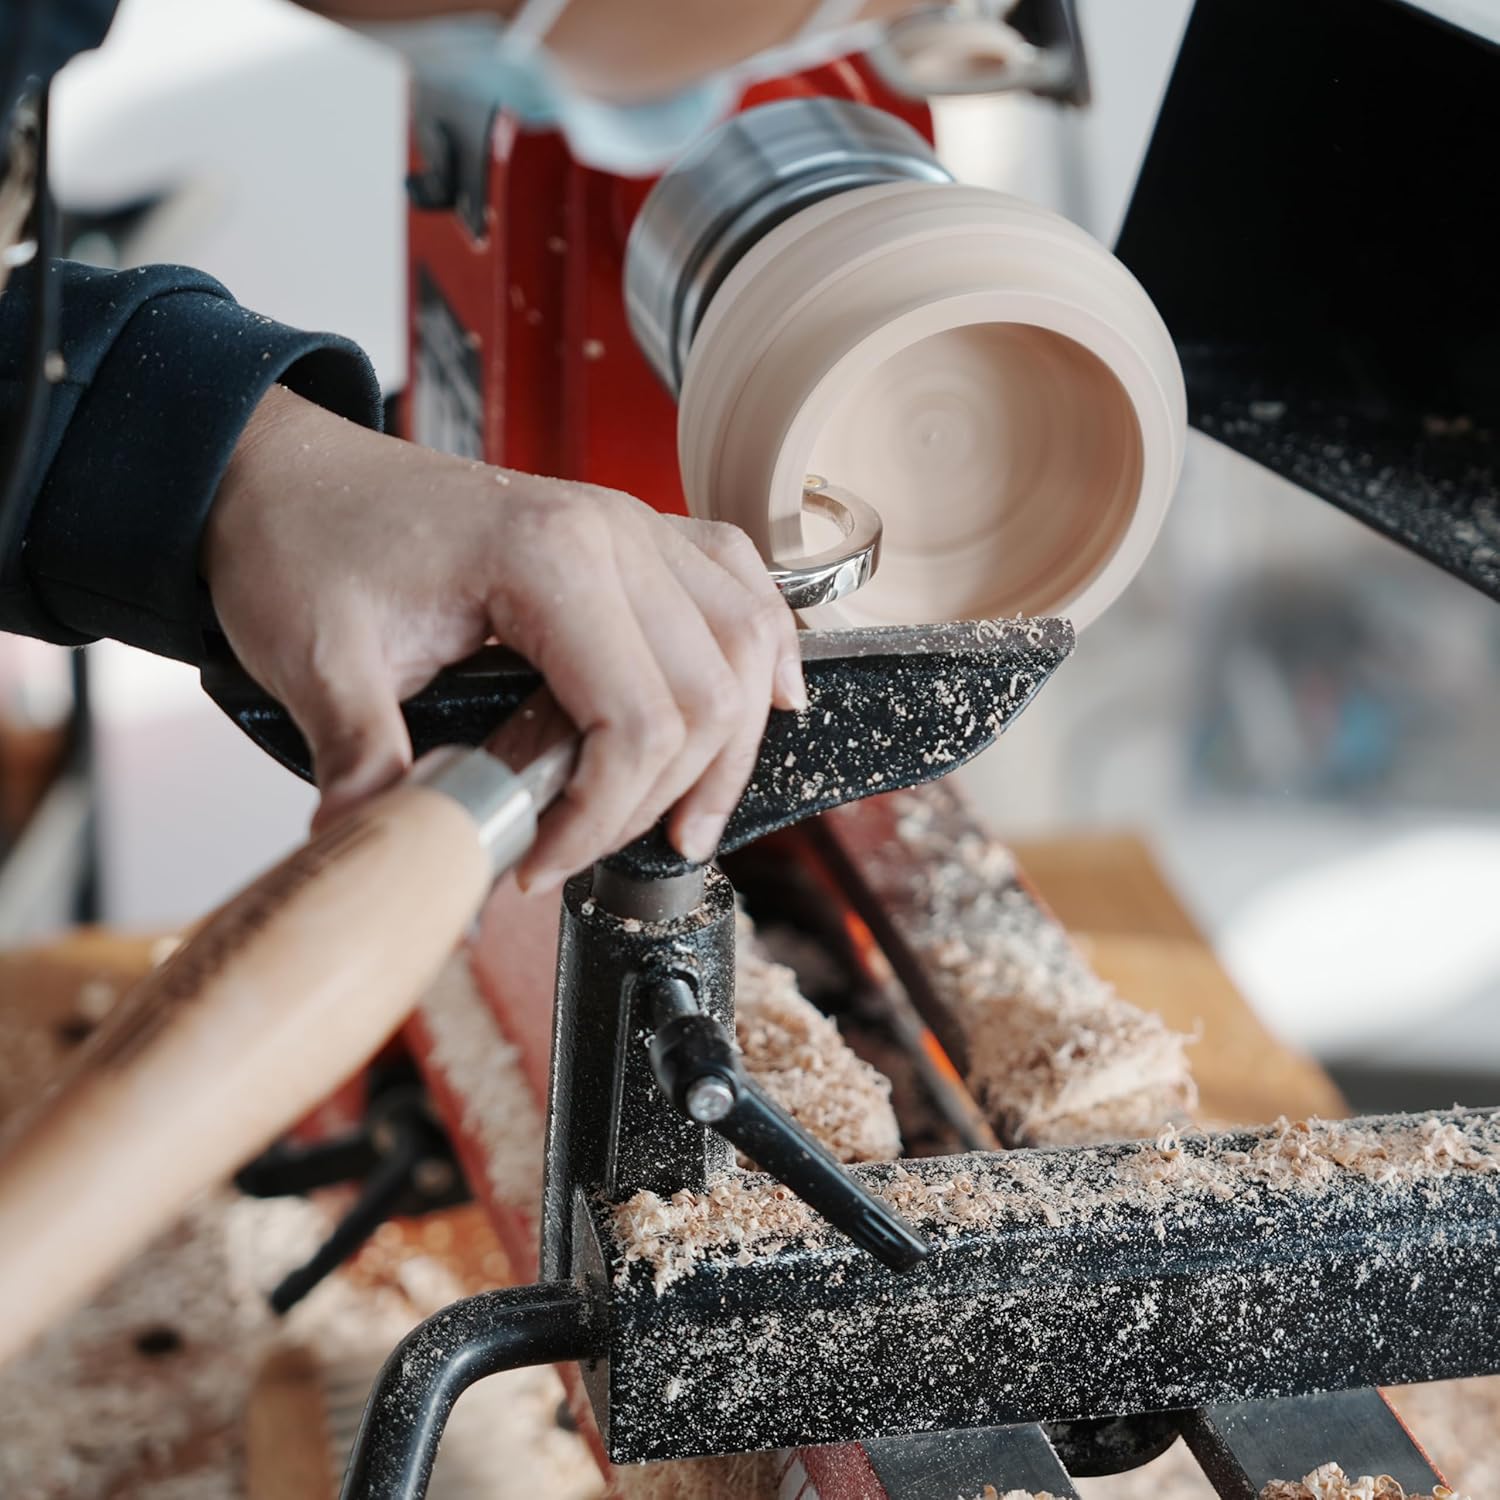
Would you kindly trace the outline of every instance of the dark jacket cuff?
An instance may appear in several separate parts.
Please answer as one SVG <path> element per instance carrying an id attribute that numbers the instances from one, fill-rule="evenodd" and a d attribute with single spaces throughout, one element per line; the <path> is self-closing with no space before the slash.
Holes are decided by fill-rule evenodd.
<path id="1" fill-rule="evenodd" d="M 276 383 L 365 426 L 380 427 L 382 397 L 372 367 L 356 345 L 338 336 L 297 331 L 242 308 L 217 289 L 168 289 L 138 306 L 111 345 L 84 391 L 39 493 L 25 540 L 25 570 L 49 615 L 82 638 L 109 636 L 163 655 L 195 662 L 202 656 L 208 610 L 198 564 L 201 532 L 235 445 L 262 395 Z"/>

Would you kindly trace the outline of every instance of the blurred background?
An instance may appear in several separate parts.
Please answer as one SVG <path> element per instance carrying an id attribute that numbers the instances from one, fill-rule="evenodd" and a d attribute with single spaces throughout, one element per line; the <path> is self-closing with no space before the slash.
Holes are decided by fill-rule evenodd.
<path id="1" fill-rule="evenodd" d="M 1148 568 L 1000 747 L 966 774 L 971 789 L 1000 832 L 1017 837 L 1070 828 L 1124 828 L 1145 834 L 1252 1004 L 1281 1034 L 1330 1061 L 1358 1107 L 1500 1101 L 1500 867 L 1500 607 L 1214 442 L 1193 433 L 1178 502 Z M 218 275 L 241 301 L 285 321 L 347 333 L 369 350 L 388 390 L 402 386 L 404 77 L 389 54 L 280 0 L 125 0 L 107 52 L 71 65 L 55 89 L 54 178 L 73 257 L 111 266 L 179 260 Z M 204 912 L 301 836 L 314 796 L 247 743 L 200 693 L 193 671 L 106 643 L 86 652 L 94 778 L 86 784 L 64 728 L 77 666 L 65 652 L 9 638 L 0 643 L 0 818 L 11 852 L 0 871 L 0 938 L 10 942 L 57 927 L 69 917 L 78 860 L 93 842 L 98 916 L 126 927 L 170 931 Z M 1082 0 L 1095 103 L 1081 114 L 1018 96 L 941 102 L 939 150 L 959 176 L 1053 205 L 1109 243 L 1117 236 L 1189 7 L 1188 0 Z"/>

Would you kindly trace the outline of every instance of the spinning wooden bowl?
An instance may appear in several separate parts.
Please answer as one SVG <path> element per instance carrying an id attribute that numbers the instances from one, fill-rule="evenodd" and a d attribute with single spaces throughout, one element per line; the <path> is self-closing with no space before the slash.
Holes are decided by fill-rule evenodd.
<path id="1" fill-rule="evenodd" d="M 1164 517 L 1180 471 L 1187 418 L 1181 370 L 1165 325 L 1129 271 L 1085 232 L 1048 210 L 993 191 L 930 180 L 866 185 L 822 199 L 779 223 L 745 252 L 717 290 L 691 340 L 679 397 L 679 457 L 692 512 L 743 526 L 768 558 L 807 551 L 824 540 L 802 508 L 803 480 L 812 473 L 873 503 L 886 525 L 881 572 L 860 594 L 817 613 L 818 623 L 872 624 L 1029 614 L 1066 614 L 1080 627 L 1097 618 L 1138 572 Z"/>

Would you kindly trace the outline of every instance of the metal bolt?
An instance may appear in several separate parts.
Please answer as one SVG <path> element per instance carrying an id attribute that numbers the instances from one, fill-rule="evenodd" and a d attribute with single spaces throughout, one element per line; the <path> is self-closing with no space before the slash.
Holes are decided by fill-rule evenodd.
<path id="1" fill-rule="evenodd" d="M 725 1118 L 736 1104 L 736 1093 L 731 1083 L 719 1075 L 710 1075 L 697 1080 L 687 1089 L 685 1101 L 688 1114 L 696 1122 L 702 1124 L 713 1124 Z"/>

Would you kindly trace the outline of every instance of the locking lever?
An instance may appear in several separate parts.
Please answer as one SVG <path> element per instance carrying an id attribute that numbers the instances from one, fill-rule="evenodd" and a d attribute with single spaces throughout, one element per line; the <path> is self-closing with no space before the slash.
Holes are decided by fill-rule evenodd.
<path id="1" fill-rule="evenodd" d="M 640 980 L 641 1013 L 651 1018 L 650 1061 L 657 1085 L 676 1109 L 695 1122 L 717 1132 L 866 1251 L 895 1271 L 910 1271 L 930 1254 L 930 1245 L 891 1207 L 852 1178 L 835 1158 L 750 1080 L 724 1027 L 700 1009 L 691 983 L 679 974 L 664 974 Z"/>

